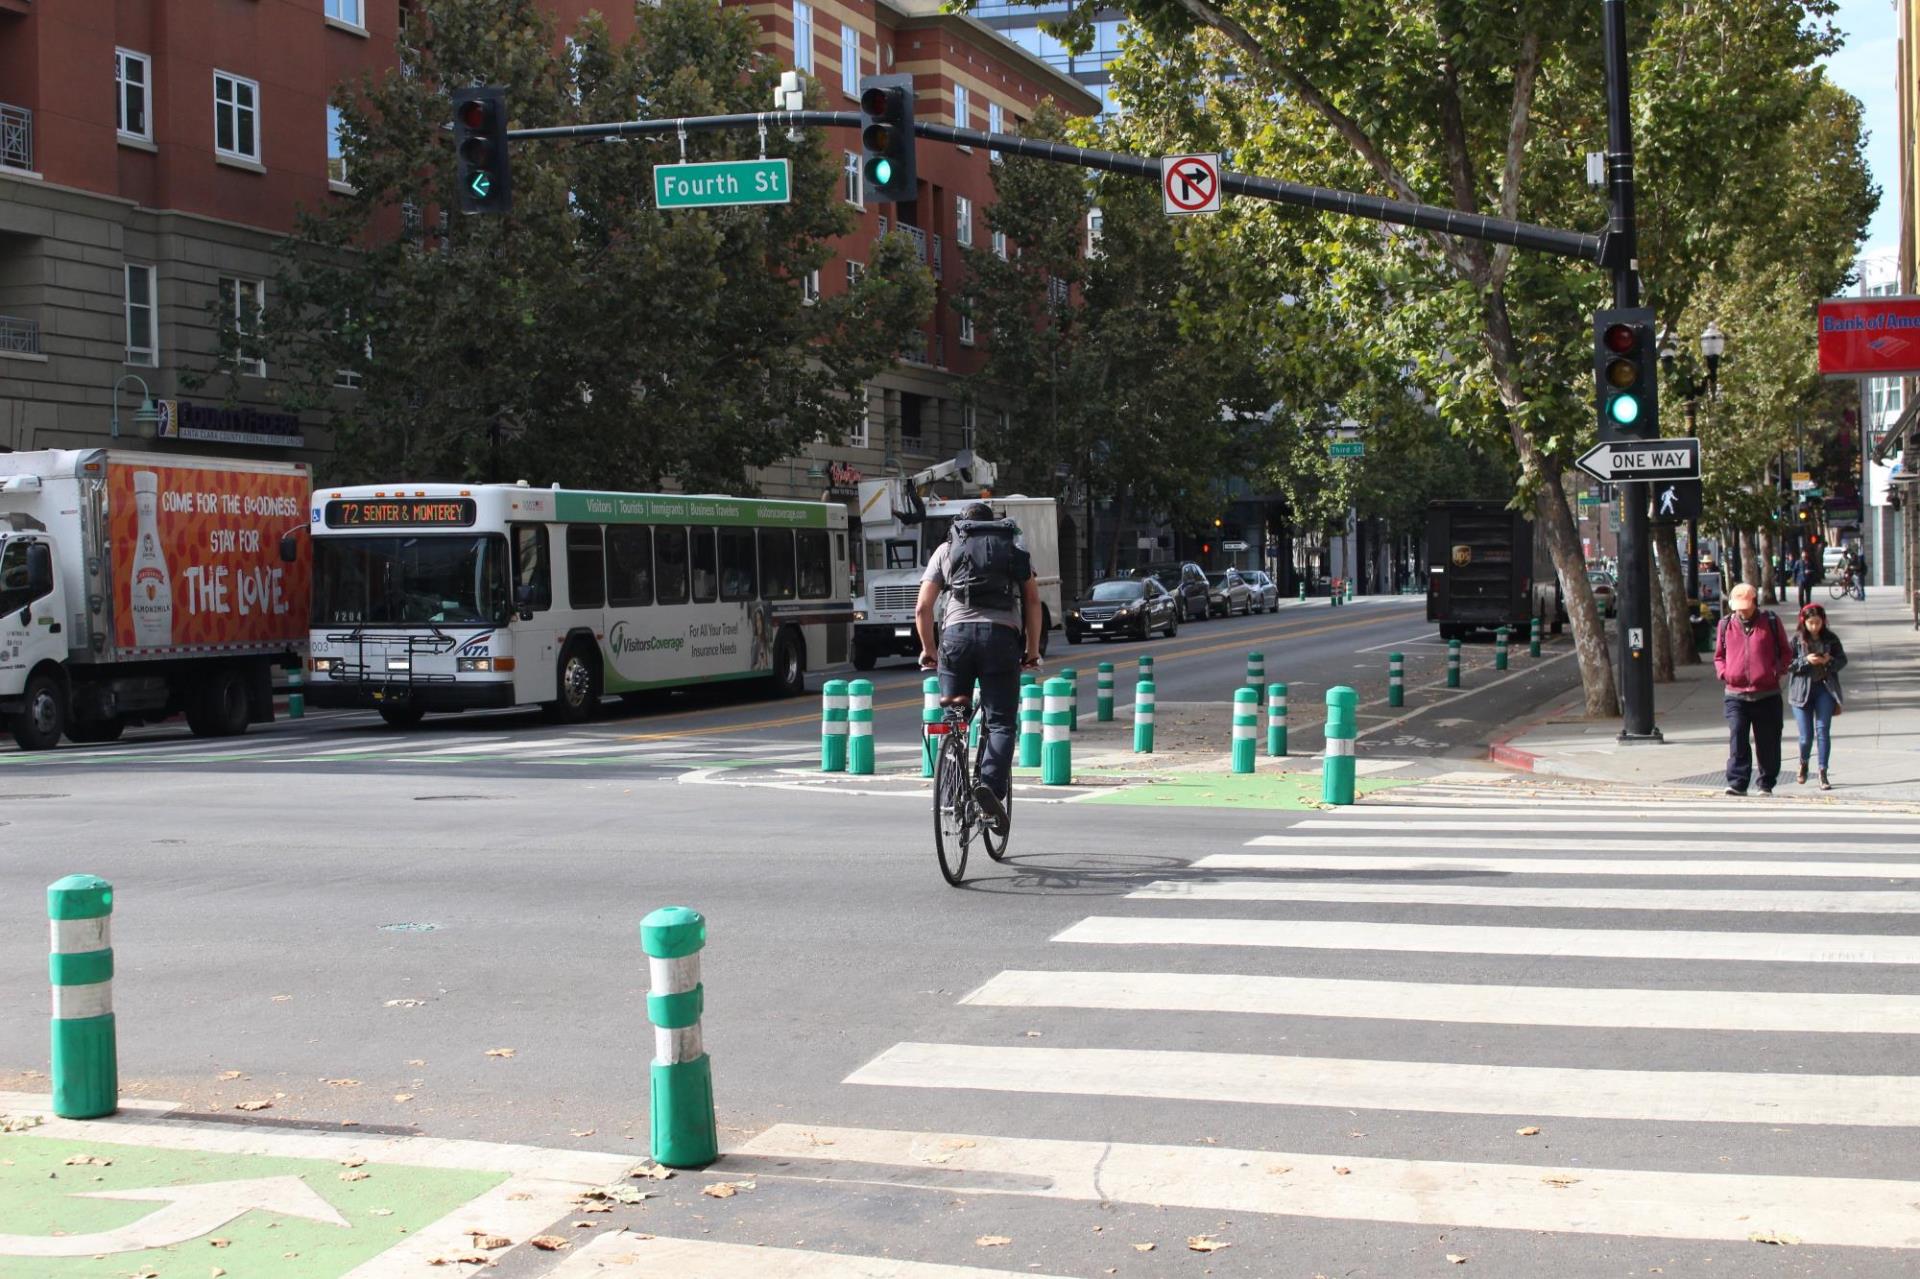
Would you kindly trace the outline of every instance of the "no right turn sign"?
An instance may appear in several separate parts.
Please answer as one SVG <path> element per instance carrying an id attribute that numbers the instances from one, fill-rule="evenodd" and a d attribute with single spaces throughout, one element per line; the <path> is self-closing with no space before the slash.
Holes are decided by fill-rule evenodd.
<path id="1" fill-rule="evenodd" d="M 1168 215 L 1182 215 L 1219 211 L 1221 199 L 1221 168 L 1218 154 L 1189 155 L 1162 157 L 1163 209 Z"/>

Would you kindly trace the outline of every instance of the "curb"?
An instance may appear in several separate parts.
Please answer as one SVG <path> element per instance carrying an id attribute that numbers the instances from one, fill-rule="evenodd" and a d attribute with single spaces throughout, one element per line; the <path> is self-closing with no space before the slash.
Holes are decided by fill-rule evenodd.
<path id="1" fill-rule="evenodd" d="M 1572 705 L 1572 699 L 1564 699 L 1555 703 L 1544 712 L 1509 729 L 1490 743 L 1487 757 L 1490 762 L 1515 770 L 1580 778 L 1586 775 L 1576 770 L 1569 769 L 1539 754 L 1512 746 L 1511 742 L 1538 727 L 1559 718 L 1564 708 Z"/>

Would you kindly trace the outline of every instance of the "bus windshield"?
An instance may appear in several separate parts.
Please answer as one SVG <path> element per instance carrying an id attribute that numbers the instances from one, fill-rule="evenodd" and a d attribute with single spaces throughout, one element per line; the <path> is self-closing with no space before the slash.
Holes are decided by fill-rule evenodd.
<path id="1" fill-rule="evenodd" d="M 498 535 L 437 535 L 315 537 L 313 619 L 315 625 L 503 625 L 508 621 L 510 596 L 506 541 Z"/>

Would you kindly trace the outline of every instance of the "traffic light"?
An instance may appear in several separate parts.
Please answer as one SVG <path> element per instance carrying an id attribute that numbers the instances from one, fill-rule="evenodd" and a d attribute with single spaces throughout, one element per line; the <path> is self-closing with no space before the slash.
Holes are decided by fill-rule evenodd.
<path id="1" fill-rule="evenodd" d="M 1653 311 L 1642 308 L 1620 308 L 1597 311 L 1594 316 L 1595 348 L 1594 364 L 1597 388 L 1601 440 L 1651 439 L 1659 436 L 1657 401 L 1658 360 Z"/>
<path id="2" fill-rule="evenodd" d="M 866 197 L 894 203 L 912 203 L 917 197 L 914 122 L 914 78 L 908 74 L 862 77 L 860 81 L 862 172 Z"/>
<path id="3" fill-rule="evenodd" d="M 512 184 L 507 137 L 505 90 L 497 87 L 472 87 L 452 93 L 454 141 L 457 164 L 458 206 L 463 213 L 507 213 L 512 206 Z"/>

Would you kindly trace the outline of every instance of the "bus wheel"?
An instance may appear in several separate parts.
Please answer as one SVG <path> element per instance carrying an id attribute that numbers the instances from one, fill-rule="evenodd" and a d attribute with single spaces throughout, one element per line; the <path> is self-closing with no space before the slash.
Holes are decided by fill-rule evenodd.
<path id="1" fill-rule="evenodd" d="M 422 722 L 425 712 L 422 708 L 411 704 L 381 706 L 378 710 L 380 717 L 388 726 L 398 729 L 411 729 Z"/>
<path id="2" fill-rule="evenodd" d="M 781 697 L 799 696 L 805 692 L 805 673 L 804 648 L 796 635 L 784 631 L 775 643 L 774 666 L 771 679 L 775 695 Z"/>
<path id="3" fill-rule="evenodd" d="M 565 648 L 561 656 L 557 673 L 557 699 L 545 705 L 550 717 L 562 722 L 574 723 L 583 721 L 591 716 L 600 699 L 600 671 L 591 651 L 578 642 Z"/>

